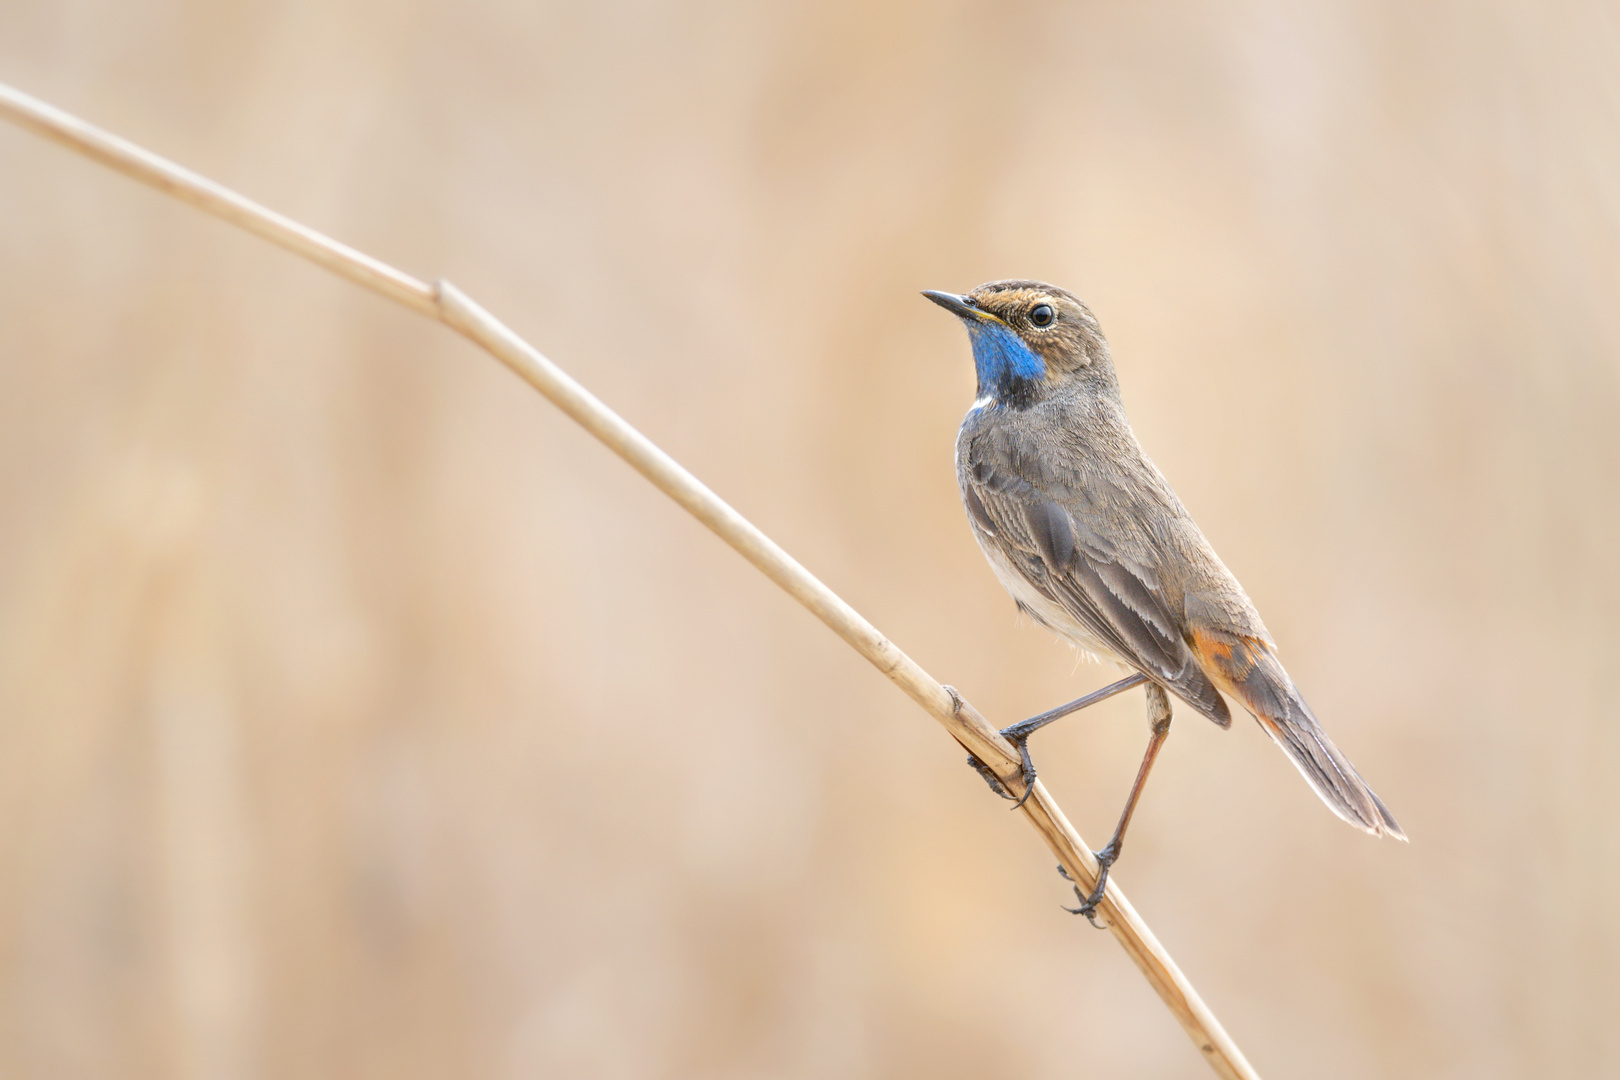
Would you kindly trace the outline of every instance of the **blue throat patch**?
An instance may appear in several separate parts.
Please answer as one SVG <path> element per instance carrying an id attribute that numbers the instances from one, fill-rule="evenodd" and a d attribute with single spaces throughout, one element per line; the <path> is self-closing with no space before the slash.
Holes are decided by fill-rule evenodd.
<path id="1" fill-rule="evenodd" d="M 976 369 L 978 397 L 990 396 L 999 403 L 1020 405 L 1029 403 L 1037 386 L 1046 376 L 1046 363 L 1027 346 L 1011 328 L 998 323 L 964 320 L 970 335 Z"/>

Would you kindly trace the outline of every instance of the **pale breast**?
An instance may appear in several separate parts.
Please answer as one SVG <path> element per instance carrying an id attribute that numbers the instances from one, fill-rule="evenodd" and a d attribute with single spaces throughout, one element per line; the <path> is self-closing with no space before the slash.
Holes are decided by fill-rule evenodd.
<path id="1" fill-rule="evenodd" d="M 993 571 L 1006 590 L 1020 606 L 1046 627 L 1059 634 L 1093 659 L 1110 661 L 1126 667 L 1114 651 L 1091 635 L 1066 608 L 1044 595 L 1004 555 L 996 543 L 974 524 L 973 533 Z"/>

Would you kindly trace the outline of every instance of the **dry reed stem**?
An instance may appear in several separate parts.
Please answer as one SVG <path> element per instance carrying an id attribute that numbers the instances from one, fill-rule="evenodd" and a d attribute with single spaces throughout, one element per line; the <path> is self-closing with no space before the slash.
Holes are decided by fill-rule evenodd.
<path id="1" fill-rule="evenodd" d="M 934 679 L 829 588 L 678 463 L 525 341 L 445 280 L 430 285 L 257 204 L 235 192 L 1 83 L 0 116 L 284 247 L 356 283 L 446 323 L 502 361 L 817 616 L 937 720 L 965 748 L 992 767 L 1009 791 L 1021 791 L 1020 760 L 1012 746 L 968 703 Z M 1242 1053 L 1111 877 L 1099 913 L 1219 1077 L 1258 1078 Z M 1088 892 L 1095 884 L 1096 859 L 1038 780 L 1022 811 L 1069 874 Z"/>

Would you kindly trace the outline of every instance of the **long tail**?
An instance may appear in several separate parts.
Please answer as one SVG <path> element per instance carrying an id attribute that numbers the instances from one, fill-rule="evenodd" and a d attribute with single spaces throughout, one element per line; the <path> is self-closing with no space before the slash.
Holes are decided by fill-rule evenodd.
<path id="1" fill-rule="evenodd" d="M 1290 758 L 1321 799 L 1343 820 L 1373 835 L 1408 839 L 1389 811 L 1326 734 L 1276 657 L 1264 641 L 1223 631 L 1196 630 L 1193 645 L 1207 673 L 1221 689 L 1243 703 Z"/>

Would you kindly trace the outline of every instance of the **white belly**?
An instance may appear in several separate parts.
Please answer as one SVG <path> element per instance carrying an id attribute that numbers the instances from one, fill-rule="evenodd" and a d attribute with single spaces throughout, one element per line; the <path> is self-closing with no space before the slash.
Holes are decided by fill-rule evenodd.
<path id="1" fill-rule="evenodd" d="M 1045 625 L 1065 638 L 1092 659 L 1123 663 L 1113 650 L 1090 634 L 1067 609 L 1044 596 L 1005 558 L 994 543 L 986 541 L 979 529 L 974 527 L 974 535 L 997 577 L 1011 596 Z"/>

